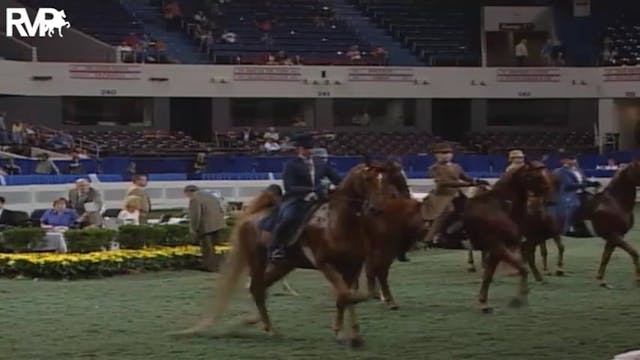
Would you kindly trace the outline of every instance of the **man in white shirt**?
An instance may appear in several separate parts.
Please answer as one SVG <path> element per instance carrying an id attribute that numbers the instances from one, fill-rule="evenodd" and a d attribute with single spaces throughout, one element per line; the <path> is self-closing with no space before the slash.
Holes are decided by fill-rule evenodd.
<path id="1" fill-rule="evenodd" d="M 269 127 L 267 131 L 264 133 L 263 137 L 265 140 L 270 139 L 277 142 L 279 139 L 279 134 L 274 127 Z"/>
<path id="2" fill-rule="evenodd" d="M 280 148 L 279 144 L 274 141 L 270 138 L 268 139 L 267 139 L 263 147 L 264 147 L 264 150 L 269 153 L 276 152 L 280 150 Z"/>
<path id="3" fill-rule="evenodd" d="M 527 41 L 526 39 L 522 39 L 515 47 L 515 55 L 518 67 L 519 66 L 525 66 L 525 62 L 528 56 Z"/>

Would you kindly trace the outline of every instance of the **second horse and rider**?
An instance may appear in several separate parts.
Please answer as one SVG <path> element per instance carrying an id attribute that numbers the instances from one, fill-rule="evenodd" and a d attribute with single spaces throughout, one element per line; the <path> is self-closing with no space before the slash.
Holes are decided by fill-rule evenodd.
<path id="1" fill-rule="evenodd" d="M 260 225 L 262 229 L 272 234 L 269 255 L 271 261 L 286 259 L 288 247 L 295 242 L 301 226 L 305 223 L 316 204 L 326 199 L 331 188 L 339 185 L 341 178 L 337 171 L 328 163 L 326 149 L 314 149 L 314 141 L 312 135 L 300 135 L 294 139 L 296 148 L 296 157 L 286 162 L 282 176 L 284 188 L 284 197 L 282 203 L 263 219 Z M 436 162 L 428 168 L 428 174 L 434 181 L 435 187 L 423 201 L 422 213 L 424 220 L 431 223 L 423 242 L 430 245 L 446 243 L 444 230 L 448 229 L 452 219 L 459 219 L 464 206 L 465 195 L 460 189 L 468 187 L 489 185 L 487 181 L 467 176 L 462 167 L 453 161 L 454 148 L 448 143 L 438 143 L 432 149 Z M 588 180 L 578 166 L 575 154 L 564 153 L 560 155 L 561 167 L 552 172 L 556 181 L 556 193 L 552 202 L 546 205 L 547 211 L 562 220 L 562 233 L 582 237 L 591 236 L 589 230 L 575 217 L 581 205 L 581 200 L 588 195 L 583 190 L 590 187 L 598 187 L 599 183 Z M 525 164 L 525 153 L 516 149 L 509 152 L 505 175 Z M 397 254 L 399 261 L 408 261 L 404 252 Z"/>

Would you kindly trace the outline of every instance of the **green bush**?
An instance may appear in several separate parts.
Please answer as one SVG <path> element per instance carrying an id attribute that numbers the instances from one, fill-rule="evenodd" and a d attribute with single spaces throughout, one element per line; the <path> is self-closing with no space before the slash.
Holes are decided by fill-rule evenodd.
<path id="1" fill-rule="evenodd" d="M 64 234 L 67 245 L 68 251 L 74 253 L 85 253 L 109 249 L 110 243 L 115 238 L 116 232 L 115 230 L 95 228 L 89 228 L 91 229 L 69 230 Z"/>
<path id="2" fill-rule="evenodd" d="M 165 232 L 164 238 L 161 243 L 161 245 L 166 246 L 180 246 L 189 245 L 193 244 L 193 240 L 190 234 L 189 225 L 171 224 L 169 225 L 160 225 L 157 227 Z"/>
<path id="3" fill-rule="evenodd" d="M 162 243 L 165 238 L 166 230 L 163 230 L 161 226 L 135 225 L 124 225 L 119 227 L 117 239 L 121 249 L 143 249 L 141 248 L 156 246 Z"/>
<path id="4" fill-rule="evenodd" d="M 26 252 L 40 245 L 44 244 L 45 240 L 46 230 L 41 228 L 12 228 L 2 232 L 2 247 L 7 250 L 13 252 Z"/>

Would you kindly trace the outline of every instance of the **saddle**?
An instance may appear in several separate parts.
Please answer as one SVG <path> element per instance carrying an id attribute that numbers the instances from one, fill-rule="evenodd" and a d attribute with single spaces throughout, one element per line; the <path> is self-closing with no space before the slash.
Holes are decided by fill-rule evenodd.
<path id="1" fill-rule="evenodd" d="M 299 240 L 306 226 L 309 225 L 324 226 L 328 225 L 328 215 L 329 205 L 328 200 L 321 200 L 312 204 L 306 213 L 296 225 L 292 233 L 293 234 L 285 243 L 288 248 L 296 244 Z"/>

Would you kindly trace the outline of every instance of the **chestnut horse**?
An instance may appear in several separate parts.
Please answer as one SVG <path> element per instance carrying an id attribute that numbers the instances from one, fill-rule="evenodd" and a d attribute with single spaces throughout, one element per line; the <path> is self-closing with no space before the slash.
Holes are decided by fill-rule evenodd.
<path id="1" fill-rule="evenodd" d="M 582 217 L 586 220 L 590 220 L 596 235 L 606 241 L 597 275 L 597 279 L 602 287 L 609 287 L 604 279 L 605 271 L 614 250 L 618 247 L 627 252 L 633 261 L 636 283 L 640 287 L 640 262 L 637 250 L 623 238 L 633 226 L 634 222 L 633 212 L 636 200 L 636 187 L 640 185 L 640 160 L 636 159 L 622 169 L 617 172 L 605 188 L 594 196 L 592 200 L 588 201 L 583 211 Z"/>
<path id="2" fill-rule="evenodd" d="M 503 261 L 517 269 L 521 277 L 519 287 L 518 296 L 512 300 L 511 306 L 519 306 L 526 303 L 528 290 L 527 278 L 528 271 L 522 259 L 517 256 L 520 244 L 522 226 L 528 211 L 527 200 L 530 193 L 536 196 L 546 198 L 551 194 L 552 186 L 549 182 L 548 172 L 542 162 L 532 161 L 509 173 L 495 183 L 492 189 L 467 200 L 463 215 L 463 223 L 473 247 L 481 250 L 486 254 L 484 273 L 478 299 L 483 312 L 490 312 L 491 308 L 488 304 L 488 291 L 498 264 Z"/>
<path id="3" fill-rule="evenodd" d="M 335 290 L 337 311 L 333 324 L 333 329 L 337 339 L 344 325 L 344 311 L 348 311 L 349 323 L 347 339 L 351 346 L 358 346 L 362 344 L 354 306 L 368 298 L 351 292 L 365 261 L 366 243 L 365 226 L 368 222 L 367 218 L 379 212 L 379 205 L 385 199 L 397 195 L 397 191 L 391 183 L 385 167 L 361 164 L 351 170 L 330 198 L 328 203 L 316 210 L 309 223 L 305 225 L 297 243 L 290 248 L 288 258 L 271 265 L 267 269 L 267 247 L 269 242 L 258 226 L 258 222 L 266 215 L 267 211 L 257 213 L 239 219 L 233 229 L 231 236 L 232 249 L 225 268 L 214 292 L 216 298 L 199 323 L 189 329 L 179 332 L 183 334 L 196 332 L 212 325 L 222 315 L 228 304 L 233 291 L 237 286 L 245 269 L 249 268 L 251 280 L 250 289 L 259 313 L 259 320 L 267 333 L 272 333 L 273 329 L 266 307 L 266 289 L 296 268 L 318 269 L 331 284 Z"/>

